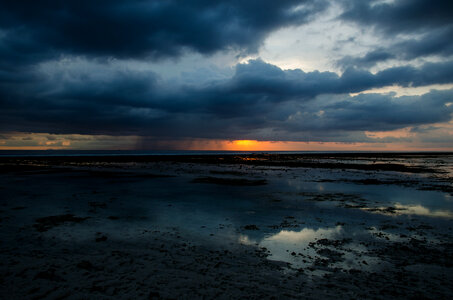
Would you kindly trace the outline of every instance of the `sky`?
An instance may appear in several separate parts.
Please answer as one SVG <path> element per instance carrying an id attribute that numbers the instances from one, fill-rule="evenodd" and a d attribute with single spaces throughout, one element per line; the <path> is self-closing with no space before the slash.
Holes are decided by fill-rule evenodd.
<path id="1" fill-rule="evenodd" d="M 0 149 L 14 149 L 241 150 L 342 151 L 355 150 L 378 151 L 453 151 L 453 2 L 437 0 L 296 0 L 230 0 L 226 1 L 194 0 L 2 0 L 0 4 Z"/>

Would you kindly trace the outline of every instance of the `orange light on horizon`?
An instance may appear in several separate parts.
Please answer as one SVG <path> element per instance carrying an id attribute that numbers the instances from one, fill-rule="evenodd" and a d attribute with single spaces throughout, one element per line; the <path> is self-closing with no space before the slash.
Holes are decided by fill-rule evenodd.
<path id="1" fill-rule="evenodd" d="M 248 140 L 244 139 L 230 140 L 201 139 L 165 140 L 152 139 L 151 145 L 146 143 L 147 139 L 139 136 L 73 135 L 60 135 L 45 133 L 14 133 L 0 136 L 0 150 L 46 150 L 50 149 L 93 150 L 99 149 L 104 150 L 181 150 L 204 151 L 318 151 L 434 151 L 453 151 L 453 147 L 447 140 L 444 144 L 426 143 L 417 140 L 417 136 L 408 129 L 401 129 L 387 132 L 364 132 L 371 139 L 376 139 L 373 143 L 361 142 L 357 143 L 323 142 L 312 141 L 308 142 L 296 141 L 280 141 Z M 444 125 L 442 133 L 447 136 L 453 124 Z M 386 137 L 393 137 L 397 140 L 390 142 L 386 141 Z M 410 138 L 410 139 L 398 141 L 397 138 Z M 147 145 L 153 146 L 148 149 Z"/>
<path id="2" fill-rule="evenodd" d="M 294 150 L 294 143 L 290 142 L 274 141 L 269 141 L 247 140 L 233 140 L 227 141 L 223 140 L 225 141 L 220 141 L 221 148 L 224 150 L 233 151 L 277 151 Z M 302 143 L 297 143 L 299 150 L 302 150 L 301 146 L 303 147 Z"/>
<path id="3" fill-rule="evenodd" d="M 258 141 L 254 140 L 234 140 L 233 143 L 234 145 L 242 147 L 254 147 L 258 145 Z"/>
<path id="4" fill-rule="evenodd" d="M 252 145 L 257 143 L 257 141 L 255 140 L 236 140 L 232 142 L 235 143 L 237 145 L 243 146 L 247 146 Z"/>

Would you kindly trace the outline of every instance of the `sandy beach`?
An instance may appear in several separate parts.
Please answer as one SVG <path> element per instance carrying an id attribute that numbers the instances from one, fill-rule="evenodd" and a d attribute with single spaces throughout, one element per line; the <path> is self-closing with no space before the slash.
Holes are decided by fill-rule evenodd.
<path id="1" fill-rule="evenodd" d="M 447 299 L 453 296 L 453 155 L 448 153 L 390 154 L 392 153 L 311 154 L 164 155 L 0 157 L 0 298 L 7 299 L 330 299 L 365 299 L 412 298 Z"/>

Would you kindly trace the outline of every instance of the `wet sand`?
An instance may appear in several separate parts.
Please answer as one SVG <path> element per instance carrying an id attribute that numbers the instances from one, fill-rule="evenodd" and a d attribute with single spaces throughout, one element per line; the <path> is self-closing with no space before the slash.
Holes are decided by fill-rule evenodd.
<path id="1" fill-rule="evenodd" d="M 448 153 L 386 154 L 267 154 L 211 155 L 27 157 L 0 157 L 0 299 L 172 299 L 225 298 L 324 299 L 334 298 L 355 299 L 414 298 L 447 299 L 453 296 L 453 155 Z"/>

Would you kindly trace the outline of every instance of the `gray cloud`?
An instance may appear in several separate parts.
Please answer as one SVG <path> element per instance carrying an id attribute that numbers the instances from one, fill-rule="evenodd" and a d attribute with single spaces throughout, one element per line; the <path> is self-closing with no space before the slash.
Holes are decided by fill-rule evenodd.
<path id="1" fill-rule="evenodd" d="M 396 84 L 404 86 L 422 86 L 434 83 L 453 83 L 453 62 L 440 64 L 429 63 L 419 68 L 407 67 L 390 68 L 374 74 L 363 70 L 349 69 L 340 76 L 331 72 L 304 72 L 300 70 L 284 70 L 260 60 L 252 60 L 247 64 L 238 64 L 232 78 L 198 86 L 176 85 L 172 82 L 162 80 L 155 73 L 118 69 L 106 62 L 95 64 L 88 70 L 69 71 L 65 68 L 44 74 L 37 71 L 29 75 L 24 82 L 2 85 L 0 124 L 3 131 L 41 132 L 67 134 L 72 133 L 93 134 L 158 136 L 176 138 L 213 138 L 217 139 L 254 138 L 270 140 L 371 140 L 356 132 L 366 130 L 391 130 L 406 127 L 450 121 L 453 107 L 445 105 L 453 100 L 453 91 L 433 91 L 422 96 L 400 97 L 393 95 L 365 94 L 354 97 L 344 96 L 345 93 L 358 92 L 372 88 Z M 16 89 L 19 84 L 23 89 Z"/>
<path id="2" fill-rule="evenodd" d="M 366 26 L 373 25 L 379 31 L 389 34 L 421 32 L 425 30 L 447 26 L 451 25 L 453 18 L 453 3 L 449 1 L 437 0 L 405 0 L 393 1 L 390 3 L 385 2 L 376 4 L 375 1 L 369 1 L 356 0 L 352 1 L 344 1 L 345 10 L 340 18 L 359 23 Z"/>
<path id="3" fill-rule="evenodd" d="M 339 65 L 344 66 L 370 67 L 379 62 L 390 59 L 409 60 L 421 57 L 433 56 L 450 57 L 453 53 L 453 42 L 451 38 L 453 34 L 453 4 L 448 1 L 438 0 L 434 1 L 422 0 L 403 0 L 390 3 L 374 3 L 370 1 L 344 1 L 345 10 L 339 18 L 354 23 L 366 28 L 372 28 L 387 41 L 391 41 L 391 45 L 386 48 L 375 49 L 361 57 L 352 57 L 348 56 L 339 60 Z"/>
<path id="4" fill-rule="evenodd" d="M 326 1 L 296 0 L 270 1 L 226 1 L 140 0 L 56 1 L 9 0 L 0 2 L 0 62 L 6 65 L 5 59 L 18 63 L 39 61 L 62 54 L 115 57 L 140 57 L 157 58 L 178 56 L 187 49 L 206 54 L 211 54 L 217 51 L 233 49 L 246 52 L 256 52 L 261 43 L 269 33 L 282 27 L 299 25 L 309 21 L 312 17 L 326 8 Z"/>

